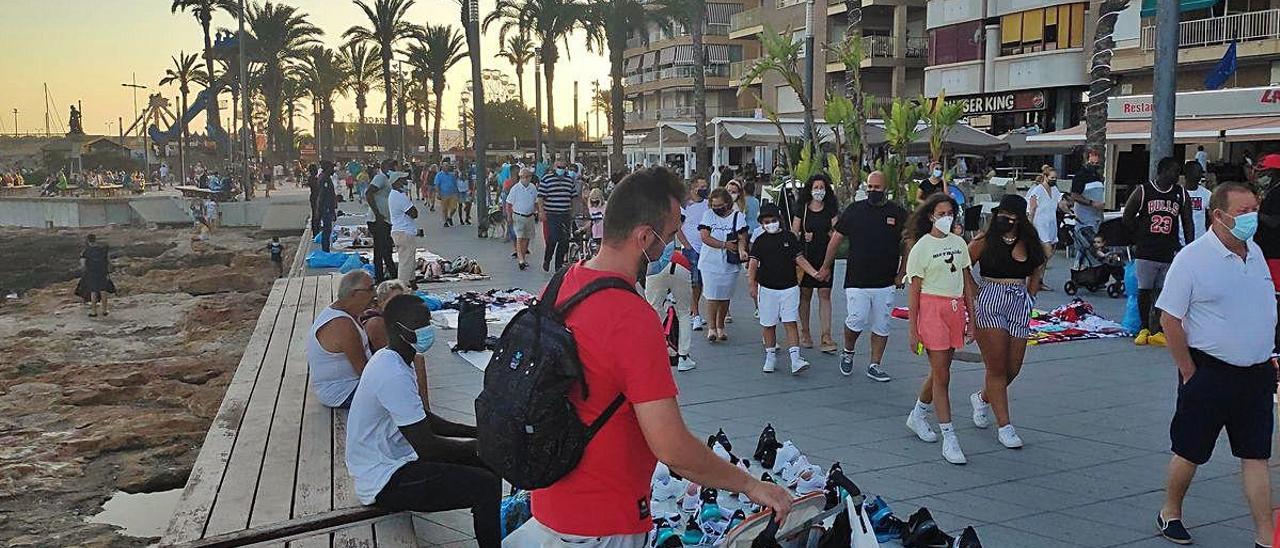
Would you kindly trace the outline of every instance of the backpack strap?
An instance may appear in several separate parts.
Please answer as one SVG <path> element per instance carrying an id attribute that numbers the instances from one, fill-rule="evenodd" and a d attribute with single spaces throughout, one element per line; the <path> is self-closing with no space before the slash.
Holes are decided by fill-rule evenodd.
<path id="1" fill-rule="evenodd" d="M 625 401 L 625 396 L 619 393 L 610 404 L 589 426 L 587 432 L 587 439 L 589 440 L 595 436 L 596 434 L 615 413 Z"/>
<path id="2" fill-rule="evenodd" d="M 567 265 L 555 274 L 549 282 L 538 302 L 540 306 L 544 307 L 543 309 L 549 312 L 554 312 L 556 304 L 563 281 L 568 269 Z"/>
<path id="3" fill-rule="evenodd" d="M 607 289 L 621 289 L 635 294 L 635 290 L 634 285 L 628 283 L 620 278 L 613 276 L 606 276 L 593 281 L 589 283 L 575 294 L 571 296 L 561 305 L 556 308 L 556 314 L 562 318 L 566 316 L 574 307 L 596 292 Z M 558 293 L 559 284 L 557 284 L 556 289 Z M 548 301 L 553 303 L 556 301 Z"/>

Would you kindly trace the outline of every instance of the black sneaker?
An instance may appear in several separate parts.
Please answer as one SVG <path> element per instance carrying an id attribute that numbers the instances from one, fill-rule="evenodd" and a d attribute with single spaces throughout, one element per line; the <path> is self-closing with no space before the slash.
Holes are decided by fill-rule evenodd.
<path id="1" fill-rule="evenodd" d="M 1173 543 L 1184 545 L 1188 545 L 1192 543 L 1192 538 L 1180 519 L 1165 520 L 1158 512 L 1157 517 L 1157 525 L 1161 536 Z"/>
<path id="2" fill-rule="evenodd" d="M 723 430 L 724 429 L 719 429 L 717 433 L 713 436 L 714 440 L 718 442 L 723 446 L 726 451 L 732 451 L 732 444 Z"/>
<path id="3" fill-rule="evenodd" d="M 843 376 L 851 376 L 854 370 L 853 353 L 848 351 L 843 351 L 841 357 L 839 364 L 839 370 Z"/>
<path id="4" fill-rule="evenodd" d="M 927 508 L 921 508 L 910 517 L 902 537 L 902 545 L 906 548 L 950 548 L 954 539 L 939 529 L 931 514 Z"/>
<path id="5" fill-rule="evenodd" d="M 982 548 L 982 544 L 976 533 L 976 530 L 971 526 L 967 526 L 953 544 L 953 548 Z"/>
<path id="6" fill-rule="evenodd" d="M 871 379 L 878 382 L 889 382 L 891 378 L 879 365 L 874 363 L 867 366 L 866 376 Z"/>

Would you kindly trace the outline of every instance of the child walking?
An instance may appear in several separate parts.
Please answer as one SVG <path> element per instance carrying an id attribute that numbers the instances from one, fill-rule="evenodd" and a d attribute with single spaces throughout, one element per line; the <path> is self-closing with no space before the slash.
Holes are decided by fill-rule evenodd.
<path id="1" fill-rule="evenodd" d="M 758 218 L 763 231 L 755 240 L 751 248 L 748 270 L 749 288 L 752 298 L 759 302 L 759 322 L 763 329 L 763 342 L 765 349 L 764 373 L 771 373 L 775 370 L 778 350 L 776 327 L 781 322 L 786 332 L 792 374 L 797 374 L 808 368 L 809 364 L 800 354 L 798 321 L 800 289 L 798 283 L 797 266 L 810 275 L 816 277 L 817 270 L 804 258 L 803 249 L 794 233 L 782 230 L 780 210 L 773 204 L 764 204 Z"/>

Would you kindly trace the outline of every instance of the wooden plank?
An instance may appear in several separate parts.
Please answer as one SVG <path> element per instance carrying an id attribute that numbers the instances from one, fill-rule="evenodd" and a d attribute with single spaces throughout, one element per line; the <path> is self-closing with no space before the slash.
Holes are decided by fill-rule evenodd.
<path id="1" fill-rule="evenodd" d="M 213 536 L 247 528 L 269 433 L 270 419 L 274 410 L 299 303 L 306 278 L 292 280 L 277 320 L 277 328 L 267 349 L 258 377 L 244 411 L 245 420 L 237 438 L 226 468 L 225 476 L 229 480 L 224 482 L 214 503 L 204 535 Z"/>
<path id="2" fill-rule="evenodd" d="M 408 513 L 401 513 L 387 520 L 379 521 L 374 524 L 374 533 L 376 544 L 379 548 L 417 548 L 417 541 L 412 522 L 412 516 Z"/>
<path id="3" fill-rule="evenodd" d="M 333 511 L 293 520 L 211 536 L 191 542 L 169 546 L 173 548 L 226 548 L 249 545 L 257 543 L 283 543 L 291 540 L 311 537 L 360 524 L 371 524 L 401 515 L 381 508 L 369 507 Z"/>
<path id="4" fill-rule="evenodd" d="M 374 542 L 373 525 L 349 528 L 334 532 L 332 543 L 333 548 L 374 548 L 378 545 Z"/>
<path id="5" fill-rule="evenodd" d="M 289 283 L 288 278 L 275 281 L 260 314 L 258 321 L 225 394 L 219 409 L 207 434 L 181 497 L 163 539 L 166 543 L 183 542 L 200 538 L 224 478 L 224 472 L 240 428 L 246 406 L 257 379 L 270 340 L 276 328 Z"/>
<path id="6" fill-rule="evenodd" d="M 333 409 L 332 413 L 333 423 L 333 448 L 334 453 L 332 479 L 333 477 L 333 508 L 340 509 L 361 506 L 355 492 L 354 483 L 347 470 L 345 460 L 347 409 Z M 332 543 L 333 548 L 358 548 L 375 546 L 373 526 L 368 527 L 346 529 L 334 533 Z M 332 286 L 335 296 L 340 282 L 340 275 L 330 275 Z"/>
<path id="7" fill-rule="evenodd" d="M 290 342 L 284 362 L 284 370 L 272 414 L 268 416 L 270 427 L 249 521 L 250 528 L 289 520 L 292 515 L 299 454 L 303 407 L 308 391 L 308 369 L 306 359 L 306 348 L 314 315 L 319 277 L 305 277 Z"/>
<path id="8" fill-rule="evenodd" d="M 292 517 L 297 518 L 331 510 L 333 506 L 333 479 L 334 467 L 332 414 L 330 409 L 319 402 L 313 390 L 307 388 L 304 404 Z M 335 290 L 331 277 L 319 279 L 313 312 L 318 315 L 332 302 Z M 289 543 L 291 548 L 330 548 L 331 535 L 319 535 Z"/>

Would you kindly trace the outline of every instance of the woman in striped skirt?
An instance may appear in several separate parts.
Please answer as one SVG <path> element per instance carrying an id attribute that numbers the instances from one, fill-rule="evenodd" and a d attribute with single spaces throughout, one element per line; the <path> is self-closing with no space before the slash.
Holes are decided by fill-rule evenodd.
<path id="1" fill-rule="evenodd" d="M 982 278 L 975 306 L 976 339 L 985 363 L 986 372 L 984 389 L 970 396 L 974 423 L 979 428 L 989 428 L 993 422 L 998 426 L 998 439 L 1006 448 L 1017 449 L 1023 445 L 1010 421 L 1008 388 L 1021 369 L 1030 333 L 1030 315 L 1044 270 L 1046 257 L 1035 227 L 1028 218 L 1026 200 L 1018 195 L 1005 195 L 994 211 L 987 229 L 976 237 L 969 247 L 970 256 L 976 260 Z"/>

